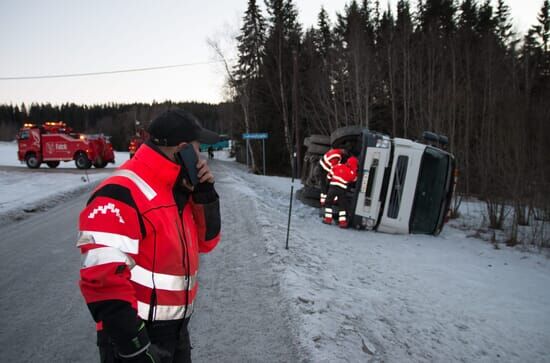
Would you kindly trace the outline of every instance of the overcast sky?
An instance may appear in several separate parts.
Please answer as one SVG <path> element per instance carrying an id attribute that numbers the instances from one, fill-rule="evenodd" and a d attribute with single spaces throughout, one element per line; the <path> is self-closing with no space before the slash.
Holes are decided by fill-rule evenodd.
<path id="1" fill-rule="evenodd" d="M 218 40 L 229 57 L 235 55 L 231 40 L 238 30 L 248 0 L 87 0 L 0 0 L 0 77 L 29 76 L 97 72 L 180 64 L 213 62 L 216 56 L 207 43 L 208 38 Z M 60 79 L 0 81 L 0 103 L 42 102 L 61 103 L 147 102 L 165 100 L 218 102 L 224 99 L 224 71 L 220 64 L 202 64 L 178 68 L 143 72 Z M 348 0 L 295 0 L 304 29 L 315 24 L 318 12 L 323 5 L 333 19 L 336 12 L 341 12 Z M 534 22 L 543 0 L 508 0 L 517 31 L 524 33 Z M 389 0 L 392 9 L 397 0 Z"/>

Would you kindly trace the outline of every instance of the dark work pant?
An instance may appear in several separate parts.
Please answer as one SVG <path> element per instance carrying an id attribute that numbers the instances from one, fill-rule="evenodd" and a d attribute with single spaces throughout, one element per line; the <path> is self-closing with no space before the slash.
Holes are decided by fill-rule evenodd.
<path id="1" fill-rule="evenodd" d="M 328 190 L 328 183 L 327 174 L 328 174 L 321 166 L 320 179 L 320 185 L 321 193 L 326 195 Z"/>
<path id="2" fill-rule="evenodd" d="M 327 197 L 325 204 L 325 209 L 328 209 L 334 212 L 337 210 L 338 212 L 342 211 L 346 211 L 346 216 L 349 205 L 348 199 L 346 193 L 346 189 L 341 188 L 333 185 L 329 187 Z M 335 205 L 335 199 L 337 196 L 337 208 Z M 334 210 L 331 208 L 335 207 Z"/>
<path id="3" fill-rule="evenodd" d="M 151 342 L 153 344 L 165 351 L 170 352 L 171 356 L 170 358 L 163 359 L 161 363 L 191 363 L 191 348 L 189 335 L 186 322 L 179 328 L 179 332 L 175 332 L 174 334 L 158 334 L 158 329 L 148 327 L 148 331 Z M 104 332 L 98 332 L 98 344 L 100 355 L 100 363 L 123 363 L 124 361 L 120 360 L 116 352 L 116 348 Z"/>

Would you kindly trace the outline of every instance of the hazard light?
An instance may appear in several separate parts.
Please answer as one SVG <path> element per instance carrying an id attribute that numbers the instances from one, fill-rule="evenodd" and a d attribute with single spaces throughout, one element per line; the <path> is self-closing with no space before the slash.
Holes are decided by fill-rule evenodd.
<path id="1" fill-rule="evenodd" d="M 24 127 L 31 128 L 37 126 L 34 124 L 30 123 L 26 123 L 22 126 Z"/>
<path id="2" fill-rule="evenodd" d="M 80 135 L 79 139 L 80 137 L 80 140 L 85 140 L 85 136 L 84 135 Z"/>

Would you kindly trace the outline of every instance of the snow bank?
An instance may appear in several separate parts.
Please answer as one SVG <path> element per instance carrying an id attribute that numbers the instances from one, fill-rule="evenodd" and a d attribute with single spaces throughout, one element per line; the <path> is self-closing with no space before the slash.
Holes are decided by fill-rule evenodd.
<path id="1" fill-rule="evenodd" d="M 293 334 L 307 353 L 305 360 L 317 362 L 357 362 L 361 361 L 412 362 L 474 361 L 479 362 L 547 362 L 550 352 L 550 268 L 547 257 L 508 248 L 494 249 L 492 245 L 475 238 L 468 238 L 469 232 L 447 226 L 439 237 L 419 235 L 397 235 L 341 229 L 322 224 L 316 210 L 296 201 L 292 219 L 289 250 L 284 250 L 290 186 L 289 178 L 266 177 L 249 174 L 234 163 L 221 163 L 225 175 L 219 182 L 234 185 L 233 190 L 244 198 L 253 199 L 256 210 L 246 212 L 246 216 L 255 214 L 263 236 L 254 236 L 254 240 L 266 240 L 266 253 L 270 258 L 272 270 L 279 278 L 293 326 Z M 478 210 L 473 210 L 467 218 L 477 218 Z"/>

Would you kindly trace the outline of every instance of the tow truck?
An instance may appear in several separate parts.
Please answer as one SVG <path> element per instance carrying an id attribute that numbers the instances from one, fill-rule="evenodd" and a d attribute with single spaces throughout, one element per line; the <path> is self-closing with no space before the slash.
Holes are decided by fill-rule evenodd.
<path id="1" fill-rule="evenodd" d="M 78 169 L 89 169 L 92 165 L 97 168 L 103 168 L 109 163 L 115 163 L 113 147 L 108 137 L 102 134 L 89 135 L 85 134 L 77 133 L 63 122 L 58 121 L 56 122 L 46 122 L 41 126 L 30 123 L 25 123 L 16 136 L 18 143 L 18 158 L 21 162 L 25 162 L 30 169 L 39 168 L 42 163 L 46 163 L 47 167 L 54 168 L 59 166 L 61 161 L 70 161 L 74 160 L 75 164 Z"/>
<path id="2" fill-rule="evenodd" d="M 318 161 L 322 154 L 332 147 L 354 150 L 360 159 L 356 185 L 348 190 L 351 208 L 348 212 L 351 227 L 397 234 L 415 233 L 436 235 L 440 233 L 449 216 L 450 203 L 455 189 L 458 175 L 454 155 L 444 150 L 449 140 L 444 136 L 429 132 L 423 132 L 423 142 L 401 138 L 392 138 L 388 135 L 355 126 L 348 126 L 334 131 L 331 136 L 313 135 L 304 143 L 309 147 L 304 160 L 307 168 L 302 175 L 303 188 L 301 194 L 301 199 L 318 200 L 320 179 Z"/>

